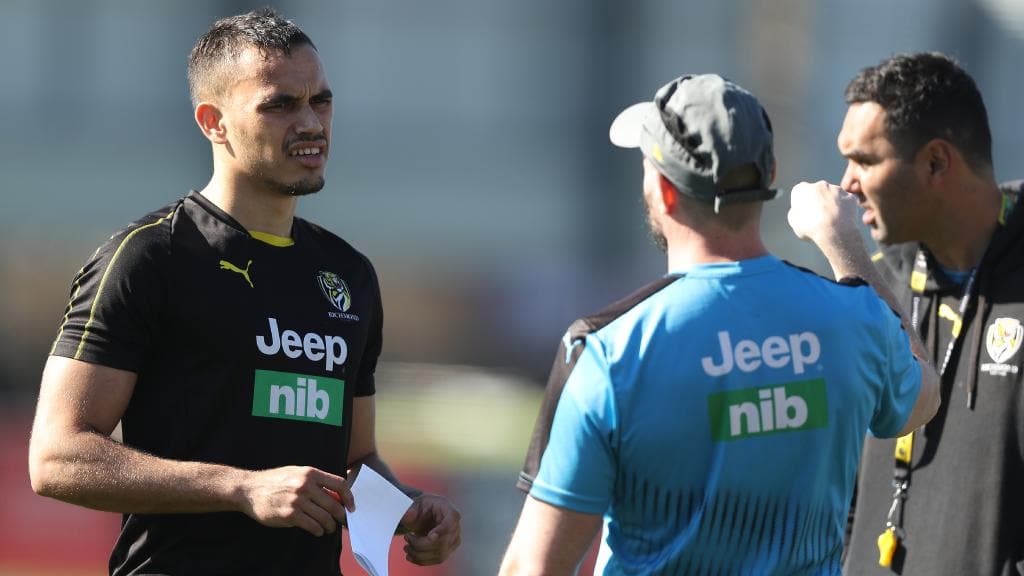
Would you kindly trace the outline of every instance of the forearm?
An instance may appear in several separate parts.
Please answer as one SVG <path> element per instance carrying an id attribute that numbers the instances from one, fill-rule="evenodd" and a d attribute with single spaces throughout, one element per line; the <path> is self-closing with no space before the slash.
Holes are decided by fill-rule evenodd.
<path id="1" fill-rule="evenodd" d="M 881 299 L 893 310 L 899 313 L 903 327 L 908 336 L 913 354 L 920 360 L 927 361 L 927 355 L 922 341 L 916 330 L 910 325 L 909 316 L 872 261 L 862 238 L 858 235 L 854 237 L 849 237 L 840 242 L 819 246 L 830 265 L 837 280 L 850 277 L 859 277 L 871 286 Z"/>
<path id="2" fill-rule="evenodd" d="M 415 498 L 423 494 L 423 491 L 411 486 L 402 483 L 380 456 L 379 452 L 375 450 L 366 455 L 349 463 L 350 468 L 359 465 L 367 466 L 371 468 L 379 474 L 385 479 L 411 498 Z"/>
<path id="3" fill-rule="evenodd" d="M 883 301 L 899 315 L 903 330 L 907 336 L 912 353 L 919 363 L 921 370 L 921 383 L 918 398 L 900 435 L 905 434 L 930 420 L 937 410 L 940 402 L 939 385 L 939 377 L 932 364 L 920 336 L 910 321 L 908 315 L 870 258 L 862 237 L 859 233 L 853 234 L 847 233 L 828 238 L 817 243 L 831 266 L 836 279 L 854 276 L 860 278 L 869 284 Z"/>
<path id="4" fill-rule="evenodd" d="M 837 280 L 849 277 L 858 277 L 867 282 L 891 309 L 900 313 L 904 329 L 908 334 L 914 355 L 923 361 L 927 358 L 923 345 L 915 331 L 909 323 L 901 305 L 871 260 L 862 234 L 856 223 L 857 201 L 855 197 L 839 188 L 824 181 L 813 183 L 802 182 L 793 187 L 791 194 L 791 207 L 787 219 L 797 237 L 812 241 L 821 251 L 829 263 Z"/>
<path id="5" fill-rule="evenodd" d="M 176 513 L 229 511 L 242 509 L 244 479 L 246 471 L 216 464 L 176 461 L 156 457 L 125 446 L 97 432 L 81 430 L 63 434 L 58 442 L 47 442 L 35 437 L 30 452 L 30 472 L 33 488 L 41 495 L 98 510 L 122 513 Z"/>
<path id="6" fill-rule="evenodd" d="M 541 575 L 548 576 L 567 576 L 576 573 L 577 568 L 600 528 L 602 520 L 601 515 L 581 513 L 551 505 L 531 497 L 527 496 L 517 525 L 499 570 L 499 576 Z"/>

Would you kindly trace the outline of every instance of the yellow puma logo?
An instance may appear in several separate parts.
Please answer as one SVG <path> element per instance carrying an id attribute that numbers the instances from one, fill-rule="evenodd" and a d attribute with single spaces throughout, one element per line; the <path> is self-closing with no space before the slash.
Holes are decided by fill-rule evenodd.
<path id="1" fill-rule="evenodd" d="M 250 258 L 244 270 L 225 260 L 220 260 L 219 264 L 221 269 L 229 270 L 241 274 L 249 285 L 253 288 L 255 288 L 249 276 L 249 269 L 253 261 Z"/>

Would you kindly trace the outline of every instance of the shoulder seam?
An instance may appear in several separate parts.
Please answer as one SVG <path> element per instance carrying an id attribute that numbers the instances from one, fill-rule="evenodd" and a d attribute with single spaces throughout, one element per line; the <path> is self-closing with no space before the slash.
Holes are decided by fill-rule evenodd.
<path id="1" fill-rule="evenodd" d="M 68 321 L 70 314 L 73 309 L 74 303 L 81 291 L 81 278 L 87 264 L 83 264 L 79 269 L 75 275 L 75 279 L 72 288 L 72 292 L 69 300 L 56 337 L 50 349 L 49 355 L 53 355 L 62 336 L 64 328 Z M 87 262 L 92 260 L 101 249 L 102 244 L 92 254 Z"/>
<path id="2" fill-rule="evenodd" d="M 86 323 L 73 359 L 79 360 L 84 349 L 86 341 L 95 318 L 95 310 L 101 296 L 110 272 L 127 243 L 139 232 L 159 225 L 171 218 L 181 205 L 179 202 L 170 212 L 154 221 L 140 226 L 129 232 L 122 239 L 105 268 L 97 287 L 90 309 L 88 319 Z M 62 334 L 64 324 L 60 327 Z M 75 290 L 80 289 L 80 283 Z M 59 342 L 60 332 L 57 339 Z"/>
<path id="3" fill-rule="evenodd" d="M 600 311 L 592 315 L 577 319 L 570 326 L 568 330 L 570 337 L 573 341 L 603 328 L 676 281 L 685 276 L 685 274 L 669 274 L 638 289 L 621 299 L 609 305 Z"/>
<path id="4" fill-rule="evenodd" d="M 639 289 L 594 315 L 578 319 L 571 324 L 561 341 L 550 373 L 523 467 L 516 482 L 517 488 L 529 492 L 540 468 L 540 464 L 547 447 L 556 408 L 559 403 L 566 384 L 586 344 L 579 346 L 575 345 L 580 341 L 585 341 L 586 335 L 605 326 L 651 296 L 683 276 L 677 274 L 666 276 Z"/>
<path id="5" fill-rule="evenodd" d="M 845 276 L 837 280 L 820 274 L 814 271 L 804 267 L 796 265 L 786 260 L 782 260 L 783 264 L 803 273 L 811 275 L 835 285 L 849 287 L 857 287 L 869 285 L 868 283 L 859 276 Z"/>

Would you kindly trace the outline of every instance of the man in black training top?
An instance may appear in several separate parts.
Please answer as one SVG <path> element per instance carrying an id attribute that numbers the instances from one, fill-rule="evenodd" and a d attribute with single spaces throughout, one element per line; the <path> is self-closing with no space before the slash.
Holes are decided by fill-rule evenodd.
<path id="1" fill-rule="evenodd" d="M 864 209 L 861 219 L 882 247 L 876 263 L 907 310 L 941 376 L 942 406 L 931 423 L 897 440 L 868 439 L 864 447 L 845 569 L 847 575 L 1014 575 L 1024 573 L 1024 395 L 1021 388 L 1024 375 L 1024 210 L 1021 206 L 1021 181 L 999 184 L 995 176 L 988 118 L 982 96 L 971 76 L 953 60 L 938 53 L 898 54 L 860 71 L 846 89 L 847 114 L 837 141 L 839 151 L 848 161 L 841 185 Z"/>
<path id="2" fill-rule="evenodd" d="M 370 261 L 337 236 L 294 215 L 298 197 L 322 189 L 331 136 L 332 96 L 315 46 L 298 27 L 268 9 L 219 20 L 194 44 L 188 70 L 195 121 L 212 144 L 214 172 L 208 186 L 134 222 L 99 248 L 75 277 L 67 310 L 44 371 L 30 448 L 30 476 L 36 493 L 95 509 L 123 513 L 122 529 L 110 560 L 111 574 L 339 574 L 340 530 L 347 511 L 373 502 L 354 502 L 345 479 L 346 471 L 360 464 L 370 466 L 416 499 L 402 521 L 408 560 L 421 565 L 443 562 L 460 543 L 460 514 L 446 499 L 400 485 L 375 451 L 374 370 L 381 350 L 382 310 L 377 278 Z M 120 420 L 123 445 L 108 437 Z"/>

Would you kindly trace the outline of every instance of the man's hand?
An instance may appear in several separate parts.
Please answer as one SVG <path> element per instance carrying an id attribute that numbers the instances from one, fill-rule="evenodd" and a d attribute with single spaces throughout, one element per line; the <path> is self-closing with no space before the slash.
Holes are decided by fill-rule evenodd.
<path id="1" fill-rule="evenodd" d="M 414 499 L 413 503 L 400 522 L 399 527 L 405 534 L 406 545 L 404 549 L 408 561 L 421 566 L 438 564 L 446 560 L 461 542 L 460 512 L 444 497 L 431 494 L 422 494 Z"/>
<path id="2" fill-rule="evenodd" d="M 823 181 L 814 183 L 802 182 L 793 187 L 791 194 L 791 206 L 788 216 L 788 221 L 796 236 L 804 240 L 810 240 L 825 252 L 832 246 L 863 242 L 857 223 L 858 204 L 855 196 L 836 186 Z"/>
<path id="3" fill-rule="evenodd" d="M 289 466 L 262 471 L 248 473 L 242 487 L 244 502 L 242 511 L 262 524 L 272 527 L 298 527 L 316 536 L 334 532 L 344 521 L 346 509 L 354 512 L 355 504 L 351 492 L 344 478 L 311 467 Z"/>
<path id="4" fill-rule="evenodd" d="M 788 216 L 789 224 L 798 238 L 811 241 L 816 244 L 830 264 L 837 280 L 851 276 L 857 276 L 872 284 L 876 291 L 885 289 L 879 286 L 880 281 L 868 254 L 866 244 L 857 224 L 858 207 L 856 197 L 837 186 L 820 181 L 813 184 L 802 182 L 793 187 L 791 194 L 791 206 Z M 890 307 L 894 306 L 893 301 L 883 294 Z"/>

